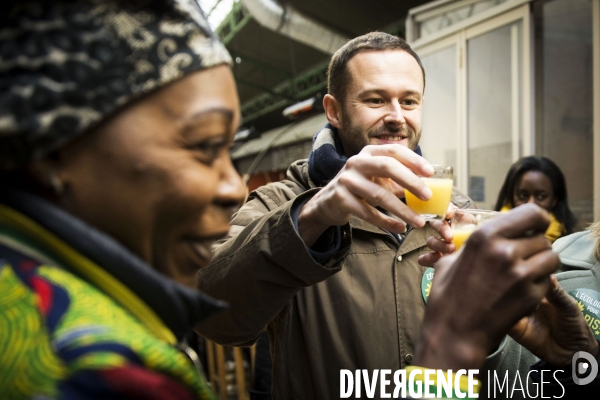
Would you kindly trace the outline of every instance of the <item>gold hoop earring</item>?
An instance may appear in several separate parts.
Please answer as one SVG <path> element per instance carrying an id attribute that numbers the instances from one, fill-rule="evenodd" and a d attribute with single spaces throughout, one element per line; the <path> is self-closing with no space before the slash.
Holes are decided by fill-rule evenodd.
<path id="1" fill-rule="evenodd" d="M 62 196 L 64 193 L 64 185 L 60 178 L 57 176 L 55 172 L 50 172 L 48 176 L 50 184 L 52 188 L 55 195 L 58 196 Z"/>

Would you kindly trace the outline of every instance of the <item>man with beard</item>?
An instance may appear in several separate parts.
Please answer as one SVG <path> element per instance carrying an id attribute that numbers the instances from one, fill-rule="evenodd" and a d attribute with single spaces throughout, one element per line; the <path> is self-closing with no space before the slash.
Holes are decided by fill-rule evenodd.
<path id="1" fill-rule="evenodd" d="M 418 144 L 421 133 L 421 117 L 425 79 L 421 61 L 403 39 L 375 31 L 352 40 L 334 54 L 328 70 L 328 92 L 323 101 L 329 123 L 315 135 L 309 159 L 295 162 L 289 167 L 286 180 L 264 186 L 251 193 L 247 202 L 233 218 L 230 234 L 217 248 L 213 263 L 199 272 L 199 287 L 204 291 L 231 304 L 228 311 L 215 316 L 197 330 L 200 334 L 219 343 L 238 346 L 252 344 L 266 328 L 270 336 L 273 359 L 273 399 L 321 399 L 338 398 L 340 393 L 340 370 L 402 369 L 412 363 L 425 308 L 422 281 L 426 265 L 433 263 L 444 253 L 453 251 L 450 228 L 444 221 L 429 225 L 402 201 L 405 188 L 424 200 L 432 194 L 418 176 L 431 176 L 433 167 L 419 155 Z M 466 205 L 470 200 L 455 192 L 453 198 L 454 208 Z"/>

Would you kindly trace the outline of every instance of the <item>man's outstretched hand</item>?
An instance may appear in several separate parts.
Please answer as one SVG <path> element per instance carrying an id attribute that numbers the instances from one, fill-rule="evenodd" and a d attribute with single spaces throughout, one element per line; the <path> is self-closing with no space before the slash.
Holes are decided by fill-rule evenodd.
<path id="1" fill-rule="evenodd" d="M 431 228 L 438 232 L 439 237 L 432 236 L 428 238 L 427 245 L 432 252 L 419 256 L 418 261 L 419 264 L 425 266 L 430 266 L 436 263 L 445 255 L 451 254 L 456 250 L 455 246 L 452 242 L 453 236 L 452 228 L 448 221 L 452 219 L 458 209 L 454 204 L 450 203 L 446 214 L 445 219 L 435 220 L 429 222 Z"/>

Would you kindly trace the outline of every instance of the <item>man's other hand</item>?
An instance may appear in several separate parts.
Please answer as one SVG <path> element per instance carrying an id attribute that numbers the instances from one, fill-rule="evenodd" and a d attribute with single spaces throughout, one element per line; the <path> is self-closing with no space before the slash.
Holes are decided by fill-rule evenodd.
<path id="1" fill-rule="evenodd" d="M 453 235 L 452 229 L 448 221 L 452 219 L 458 209 L 454 204 L 450 203 L 444 220 L 434 220 L 429 222 L 431 227 L 438 232 L 439 236 L 432 236 L 428 238 L 427 243 L 432 252 L 419 256 L 418 261 L 419 264 L 425 266 L 430 266 L 434 264 L 445 255 L 453 253 L 456 249 L 455 245 L 452 243 Z"/>

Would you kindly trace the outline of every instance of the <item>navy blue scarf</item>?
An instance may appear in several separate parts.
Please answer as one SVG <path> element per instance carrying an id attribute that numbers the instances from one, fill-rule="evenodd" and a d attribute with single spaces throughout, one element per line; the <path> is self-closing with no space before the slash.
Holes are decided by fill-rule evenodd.
<path id="1" fill-rule="evenodd" d="M 324 186 L 335 177 L 345 164 L 348 158 L 344 153 L 340 137 L 337 129 L 328 123 L 318 132 L 314 136 L 311 151 L 308 160 L 309 175 L 312 181 L 318 186 Z M 415 150 L 418 155 L 422 155 L 419 145 Z"/>

